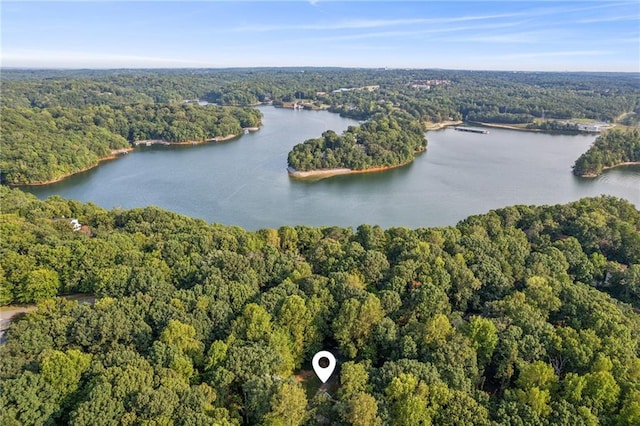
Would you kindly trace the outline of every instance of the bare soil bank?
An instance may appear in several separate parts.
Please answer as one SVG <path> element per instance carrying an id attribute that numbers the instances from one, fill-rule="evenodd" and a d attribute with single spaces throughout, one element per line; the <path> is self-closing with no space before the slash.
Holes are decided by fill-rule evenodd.
<path id="1" fill-rule="evenodd" d="M 306 171 L 298 171 L 291 167 L 286 168 L 290 177 L 298 179 L 320 179 L 340 175 L 355 174 L 374 173 L 381 172 L 405 166 L 413 162 L 414 159 L 397 165 L 389 166 L 383 166 L 357 170 L 346 168 L 322 169 Z M 424 149 L 415 153 L 416 155 L 426 151 L 426 149 Z"/>
<path id="2" fill-rule="evenodd" d="M 442 122 L 436 123 L 428 122 L 424 123 L 425 127 L 427 131 L 432 130 L 437 130 L 452 126 L 463 124 L 463 121 L 444 121 Z"/>
<path id="3" fill-rule="evenodd" d="M 619 163 L 612 166 L 607 166 L 602 168 L 602 171 L 619 167 L 628 166 L 640 165 L 640 162 L 621 162 L 623 163 Z M 601 173 L 595 174 L 597 173 L 590 173 L 586 174 L 580 175 L 580 177 L 587 178 L 593 178 L 598 177 Z"/>

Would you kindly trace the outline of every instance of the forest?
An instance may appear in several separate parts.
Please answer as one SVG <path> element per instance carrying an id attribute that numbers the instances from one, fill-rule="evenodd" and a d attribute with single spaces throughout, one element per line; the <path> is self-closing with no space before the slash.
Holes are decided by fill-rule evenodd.
<path id="1" fill-rule="evenodd" d="M 113 151 L 130 147 L 133 142 L 150 139 L 158 139 L 170 142 L 191 141 L 205 141 L 218 136 L 241 135 L 243 127 L 255 127 L 260 125 L 261 113 L 255 109 L 248 108 L 184 105 L 139 104 L 132 106 L 111 107 L 107 105 L 79 107 L 54 106 L 42 108 L 18 108 L 2 107 L 0 121 L 2 128 L 2 149 L 0 153 L 0 181 L 9 184 L 30 184 L 49 181 L 96 166 L 100 160 L 112 156 Z"/>
<path id="2" fill-rule="evenodd" d="M 600 175 L 604 169 L 614 167 L 617 165 L 625 163 L 636 163 L 640 162 L 640 128 L 633 128 L 635 129 L 609 131 L 598 137 L 592 146 L 583 154 L 577 159 L 573 167 L 573 173 L 578 176 L 593 177 Z"/>
<path id="3" fill-rule="evenodd" d="M 4 105 L 12 107 L 31 107 L 104 105 L 163 104 L 199 99 L 223 105 L 252 105 L 258 103 L 303 100 L 315 101 L 358 119 L 366 119 L 376 112 L 380 101 L 389 102 L 422 121 L 439 122 L 450 118 L 503 123 L 526 123 L 538 118 L 560 119 L 581 118 L 612 122 L 625 113 L 640 110 L 640 91 L 637 73 L 568 73 L 435 70 L 308 68 L 238 68 L 234 69 L 171 70 L 104 70 L 66 71 L 44 70 L 5 70 L 0 77 Z M 378 85 L 377 91 L 336 91 L 342 88 L 354 88 Z"/>
<path id="4" fill-rule="evenodd" d="M 110 210 L 55 196 L 45 201 L 1 185 L 0 303 L 38 302 L 38 309 L 13 321 L 0 348 L 0 423 L 4 425 L 41 424 L 78 425 L 544 425 L 631 425 L 640 423 L 640 211 L 624 200 L 603 196 L 555 206 L 513 206 L 470 217 L 450 227 L 413 229 L 363 225 L 353 228 L 292 226 L 254 231 L 208 223 L 152 207 Z M 326 392 L 317 391 L 321 383 L 309 373 L 311 356 L 320 349 L 333 351 L 339 364 Z M 54 296 L 78 292 L 95 294 L 95 302 L 81 304 Z M 67 218 L 76 218 L 84 226 L 76 232 Z"/>

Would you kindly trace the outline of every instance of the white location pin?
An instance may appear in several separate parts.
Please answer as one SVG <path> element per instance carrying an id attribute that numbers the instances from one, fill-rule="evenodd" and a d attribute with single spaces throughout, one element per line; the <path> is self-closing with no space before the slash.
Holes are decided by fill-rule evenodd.
<path id="1" fill-rule="evenodd" d="M 319 379 L 324 383 L 330 378 L 335 368 L 336 364 L 336 360 L 334 356 L 330 352 L 326 351 L 320 351 L 314 355 L 312 361 L 312 365 L 315 372 Z M 319 362 L 321 358 L 326 358 L 328 361 L 328 366 L 324 367 L 320 366 Z"/>

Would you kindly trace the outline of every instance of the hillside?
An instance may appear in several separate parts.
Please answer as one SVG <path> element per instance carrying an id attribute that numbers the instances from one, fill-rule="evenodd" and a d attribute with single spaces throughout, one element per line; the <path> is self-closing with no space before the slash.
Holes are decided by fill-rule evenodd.
<path id="1" fill-rule="evenodd" d="M 608 196 L 554 206 L 514 206 L 467 218 L 454 227 L 413 230 L 362 225 L 356 229 L 288 227 L 250 232 L 238 228 L 214 225 L 154 208 L 107 211 L 93 205 L 53 197 L 44 202 L 20 191 L 1 187 L 2 205 L 0 264 L 3 303 L 41 301 L 36 311 L 14 321 L 0 350 L 0 420 L 1 424 L 272 424 L 549 424 L 564 420 L 581 424 L 634 424 L 638 421 L 640 350 L 640 213 L 629 203 Z M 315 392 L 317 379 L 304 374 L 315 351 L 328 348 L 338 357 L 339 387 L 331 388 L 329 396 Z M 94 305 L 52 299 L 57 293 L 90 292 L 98 297 Z M 76 232 L 62 217 L 78 219 L 90 232 Z"/>

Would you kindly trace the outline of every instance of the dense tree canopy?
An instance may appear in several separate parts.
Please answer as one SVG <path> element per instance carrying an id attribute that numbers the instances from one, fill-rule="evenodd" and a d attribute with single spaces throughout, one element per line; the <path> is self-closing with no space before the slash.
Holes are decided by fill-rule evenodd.
<path id="1" fill-rule="evenodd" d="M 18 190 L 1 187 L 0 294 L 3 304 L 40 300 L 37 310 L 14 320 L 0 349 L 0 424 L 237 424 L 293 425 L 334 424 L 468 424 L 621 424 L 637 424 L 640 384 L 640 212 L 629 203 L 610 197 L 590 198 L 559 206 L 514 206 L 467 218 L 454 227 L 423 229 L 389 228 L 361 224 L 357 229 L 290 227 L 253 232 L 207 223 L 154 208 L 107 211 L 96 206 L 55 197 L 43 202 Z M 332 350 L 339 362 L 327 394 L 317 391 L 320 382 L 309 373 L 311 356 L 320 349 Z M 51 297 L 53 293 L 90 292 L 97 296 L 93 306 Z M 62 217 L 76 217 L 89 231 L 75 231 Z"/>
<path id="2" fill-rule="evenodd" d="M 417 153 L 424 151 L 427 142 L 420 124 L 405 114 L 396 113 L 387 116 L 379 114 L 360 126 L 351 126 L 341 136 L 330 130 L 323 133 L 321 138 L 311 139 L 295 146 L 288 156 L 288 166 L 299 171 L 344 167 L 357 170 L 403 164 L 412 160 Z"/>
<path id="3" fill-rule="evenodd" d="M 576 161 L 573 168 L 573 174 L 580 176 L 596 176 L 602 173 L 605 168 L 609 168 L 623 163 L 634 162 L 640 162 L 640 129 L 631 129 L 627 130 L 617 130 L 609 131 L 598 137 L 590 149 L 579 157 Z"/>
<path id="4" fill-rule="evenodd" d="M 328 105 L 339 112 L 361 120 L 380 110 L 380 105 L 389 102 L 424 122 L 463 118 L 479 121 L 526 123 L 540 117 L 561 119 L 582 118 L 613 121 L 624 113 L 640 110 L 640 92 L 637 74 L 594 73 L 489 72 L 452 70 L 409 70 L 306 68 L 254 68 L 250 69 L 158 70 L 94 70 L 72 71 L 36 70 L 4 70 L 1 79 L 4 105 L 26 107 L 106 105 L 116 106 L 123 105 L 181 102 L 186 99 L 200 99 L 227 105 L 250 105 L 258 102 L 273 101 L 277 103 L 306 99 Z M 339 90 L 379 85 L 378 90 Z"/>

